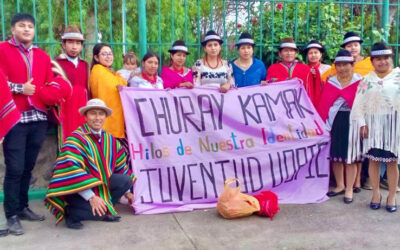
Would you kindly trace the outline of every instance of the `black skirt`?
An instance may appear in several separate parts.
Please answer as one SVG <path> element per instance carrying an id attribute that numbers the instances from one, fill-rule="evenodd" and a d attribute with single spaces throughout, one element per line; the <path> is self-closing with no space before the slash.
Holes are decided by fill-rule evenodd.
<path id="1" fill-rule="evenodd" d="M 398 158 L 395 154 L 390 151 L 385 150 L 376 148 L 371 148 L 365 155 L 365 157 L 374 161 L 381 162 L 388 162 L 397 161 L 397 157 Z"/>
<path id="2" fill-rule="evenodd" d="M 339 111 L 336 115 L 332 126 L 331 137 L 330 160 L 336 162 L 341 162 L 346 163 L 347 159 L 348 147 L 349 136 L 350 116 L 350 111 Z"/>

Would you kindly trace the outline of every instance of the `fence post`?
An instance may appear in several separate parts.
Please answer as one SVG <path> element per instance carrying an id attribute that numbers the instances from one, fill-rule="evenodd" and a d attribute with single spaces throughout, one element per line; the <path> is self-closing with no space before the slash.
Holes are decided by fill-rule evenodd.
<path id="1" fill-rule="evenodd" d="M 382 28 L 384 32 L 384 38 L 387 43 L 389 39 L 390 25 L 389 20 L 390 2 L 389 0 L 383 0 L 382 11 Z"/>
<path id="2" fill-rule="evenodd" d="M 146 0 L 139 0 L 138 5 L 139 25 L 139 50 L 140 58 L 142 58 L 145 54 L 147 51 L 147 33 L 146 14 Z"/>

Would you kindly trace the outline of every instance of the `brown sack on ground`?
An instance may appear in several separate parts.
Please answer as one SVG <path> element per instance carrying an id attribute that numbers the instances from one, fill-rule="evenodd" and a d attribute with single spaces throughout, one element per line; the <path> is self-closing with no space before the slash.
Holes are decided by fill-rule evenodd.
<path id="1" fill-rule="evenodd" d="M 233 178 L 225 181 L 224 189 L 218 200 L 217 206 L 217 210 L 219 214 L 223 217 L 227 219 L 231 219 L 248 216 L 260 210 L 260 206 L 257 199 L 249 195 L 244 194 L 240 192 L 241 188 L 239 180 L 235 178 Z M 235 182 L 239 183 L 238 187 L 233 187 L 235 188 L 230 187 L 230 183 L 231 184 Z"/>

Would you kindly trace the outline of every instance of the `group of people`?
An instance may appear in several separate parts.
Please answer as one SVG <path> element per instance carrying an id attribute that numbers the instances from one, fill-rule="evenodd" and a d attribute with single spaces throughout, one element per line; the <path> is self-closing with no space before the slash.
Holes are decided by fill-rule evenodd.
<path id="1" fill-rule="evenodd" d="M 3 142 L 6 171 L 4 182 L 4 207 L 8 228 L 0 233 L 24 234 L 20 219 L 43 221 L 45 216 L 34 213 L 28 206 L 28 192 L 31 173 L 46 133 L 48 121 L 58 122 L 59 154 L 53 169 L 46 197 L 46 206 L 56 217 L 58 223 L 65 218 L 68 228 L 81 229 L 83 220 L 116 221 L 120 219 L 113 206 L 123 195 L 131 204 L 134 198 L 131 189 L 135 177 L 130 170 L 123 111 L 119 91 L 126 87 L 161 89 L 190 88 L 201 86 L 216 88 L 224 94 L 234 87 L 275 84 L 288 79 L 300 79 L 310 99 L 331 132 L 332 141 L 330 157 L 337 186 L 326 195 L 333 196 L 344 194 L 344 203 L 353 202 L 353 192 L 358 192 L 360 185 L 361 162 L 366 156 L 369 160 L 369 175 L 372 187 L 371 209 L 380 209 L 381 196 L 379 188 L 380 164 L 386 163 L 389 189 L 386 205 L 387 212 L 397 211 L 396 193 L 399 174 L 397 166 L 399 153 L 400 133 L 399 117 L 400 107 L 400 72 L 398 68 L 393 69 L 392 51 L 384 42 L 374 44 L 369 57 L 364 58 L 361 54 L 362 39 L 354 31 L 345 34 L 341 50 L 337 54 L 332 66 L 321 63 L 325 48 L 319 41 L 311 40 L 304 50 L 308 64 L 301 63 L 298 59 L 299 50 L 293 38 L 284 38 L 278 49 L 280 60 L 266 69 L 263 62 L 253 56 L 255 41 L 249 33 L 243 32 L 236 43 L 238 57 L 230 61 L 220 58 L 223 41 L 215 31 L 211 30 L 206 33 L 202 42 L 204 57 L 196 61 L 193 67 L 186 67 L 185 63 L 189 50 L 182 40 L 175 41 L 170 49 L 170 64 L 163 67 L 158 75 L 160 60 L 156 53 L 148 52 L 140 61 L 131 50 L 124 55 L 123 70 L 113 71 L 114 54 L 110 45 L 103 43 L 94 45 L 91 66 L 79 57 L 85 39 L 79 28 L 73 25 L 67 26 L 61 37 L 63 53 L 52 61 L 44 51 L 33 45 L 35 21 L 30 14 L 18 13 L 12 18 L 11 25 L 12 38 L 0 44 L 0 83 L 1 87 L 0 110 L 0 138 Z"/>

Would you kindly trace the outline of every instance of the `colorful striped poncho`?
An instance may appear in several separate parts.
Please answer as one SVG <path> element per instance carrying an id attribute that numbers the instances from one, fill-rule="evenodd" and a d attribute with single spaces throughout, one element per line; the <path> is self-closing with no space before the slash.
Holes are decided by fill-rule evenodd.
<path id="1" fill-rule="evenodd" d="M 45 201 L 45 205 L 56 218 L 58 224 L 64 217 L 64 209 L 66 204 L 64 196 L 80 192 L 91 188 L 95 194 L 104 200 L 108 208 L 109 214 L 117 214 L 111 201 L 111 196 L 108 188 L 109 184 L 109 178 L 114 173 L 131 175 L 133 183 L 136 178 L 132 173 L 129 167 L 126 163 L 126 153 L 120 142 L 109 133 L 103 131 L 100 143 L 87 125 L 87 123 L 76 130 L 67 138 L 57 159 L 48 188 Z"/>

